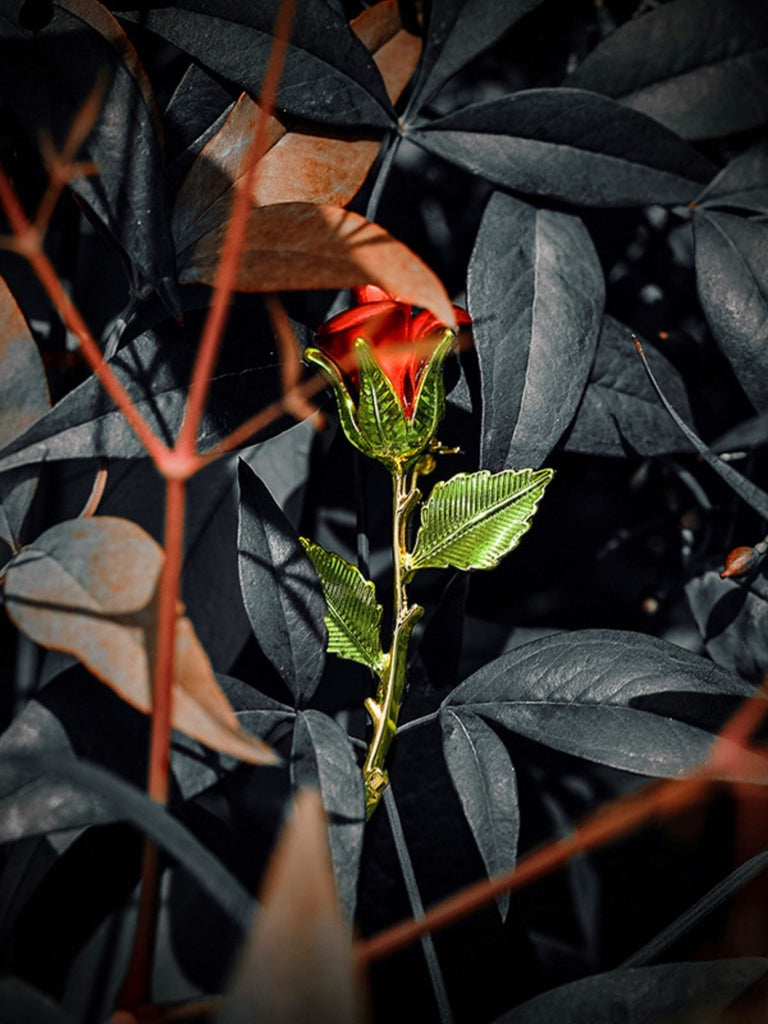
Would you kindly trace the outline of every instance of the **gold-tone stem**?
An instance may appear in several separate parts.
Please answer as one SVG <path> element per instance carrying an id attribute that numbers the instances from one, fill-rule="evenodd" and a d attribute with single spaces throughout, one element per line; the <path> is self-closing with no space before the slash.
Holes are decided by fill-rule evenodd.
<path id="1" fill-rule="evenodd" d="M 404 582 L 403 559 L 407 552 L 406 533 L 409 516 L 420 494 L 414 489 L 408 491 L 405 472 L 399 465 L 393 473 L 393 546 L 394 624 L 391 648 L 386 657 L 375 699 L 371 697 L 364 703 L 373 723 L 374 729 L 363 767 L 367 819 L 371 816 L 379 802 L 389 781 L 384 765 L 388 751 L 395 734 L 405 685 L 407 655 L 411 632 L 424 611 L 419 605 L 409 606 Z"/>

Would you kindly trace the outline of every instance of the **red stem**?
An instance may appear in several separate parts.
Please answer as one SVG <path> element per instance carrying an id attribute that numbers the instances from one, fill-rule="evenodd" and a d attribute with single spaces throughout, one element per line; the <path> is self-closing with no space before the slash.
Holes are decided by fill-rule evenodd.
<path id="1" fill-rule="evenodd" d="M 165 540 L 165 559 L 160 580 L 157 621 L 152 716 L 147 791 L 151 798 L 162 804 L 167 803 L 170 767 L 170 744 L 172 724 L 172 702 L 175 660 L 175 643 L 182 568 L 186 481 L 182 479 L 166 479 Z"/>
<path id="2" fill-rule="evenodd" d="M 166 480 L 165 538 L 165 559 L 159 584 L 151 728 L 147 788 L 148 796 L 162 804 L 167 803 L 170 775 L 170 749 L 173 714 L 173 689 L 175 665 L 175 645 L 182 569 L 186 480 L 171 478 Z M 151 977 L 161 876 L 158 850 L 152 842 L 145 841 L 141 889 L 136 930 L 130 963 L 117 1003 L 118 1008 L 133 1011 L 150 1000 Z"/>
<path id="3" fill-rule="evenodd" d="M 192 376 L 184 420 L 177 440 L 176 449 L 180 455 L 188 457 L 195 453 L 197 434 L 227 320 L 230 296 L 236 285 L 240 256 L 245 240 L 251 196 L 269 117 L 272 110 L 283 68 L 295 9 L 296 0 L 282 0 L 274 27 L 274 40 L 264 78 L 260 100 L 260 114 L 255 134 L 245 158 L 244 174 L 235 182 L 235 196 L 218 267 L 212 303 L 204 327 Z"/>

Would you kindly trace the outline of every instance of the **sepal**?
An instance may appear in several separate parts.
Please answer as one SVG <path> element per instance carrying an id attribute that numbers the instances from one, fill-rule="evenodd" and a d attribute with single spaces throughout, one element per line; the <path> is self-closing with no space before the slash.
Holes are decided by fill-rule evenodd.
<path id="1" fill-rule="evenodd" d="M 351 443 L 365 454 L 369 454 L 365 446 L 358 426 L 357 413 L 354 401 L 348 391 L 341 372 L 335 361 L 318 348 L 309 346 L 304 353 L 304 359 L 311 365 L 317 368 L 333 390 L 337 405 L 340 423 L 346 436 Z"/>
<path id="2" fill-rule="evenodd" d="M 444 362 L 454 344 L 455 336 L 452 331 L 446 329 L 432 352 L 420 379 L 411 425 L 412 433 L 423 441 L 422 450 L 426 447 L 436 434 L 445 413 L 445 385 L 442 371 Z"/>

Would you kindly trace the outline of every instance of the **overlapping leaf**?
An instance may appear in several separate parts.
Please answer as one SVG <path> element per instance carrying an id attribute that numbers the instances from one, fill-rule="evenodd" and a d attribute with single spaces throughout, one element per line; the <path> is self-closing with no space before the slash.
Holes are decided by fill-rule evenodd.
<path id="1" fill-rule="evenodd" d="M 327 632 L 324 624 L 325 602 L 317 576 L 294 531 L 264 485 L 242 460 L 239 469 L 240 503 L 238 538 L 238 558 L 240 581 L 245 605 L 257 641 L 297 700 L 303 702 L 311 697 L 323 672 Z"/>
<path id="2" fill-rule="evenodd" d="M 314 566 L 321 583 L 327 606 L 325 620 L 328 630 L 328 651 L 344 658 L 360 662 L 375 671 L 379 671 L 383 665 L 384 656 L 381 648 L 380 631 L 382 608 L 377 601 L 374 584 L 362 576 L 358 568 L 341 557 L 302 537 L 301 541 Z"/>
<path id="3" fill-rule="evenodd" d="M 748 220 L 725 212 L 700 210 L 694 216 L 694 230 L 697 286 L 700 300 L 711 329 L 752 404 L 760 412 L 768 410 L 768 259 L 768 224 L 759 220 Z"/>
<path id="4" fill-rule="evenodd" d="M 614 630 L 585 630 L 545 637 L 512 650 L 473 674 L 443 701 L 443 708 L 464 708 L 538 742 L 569 754 L 637 773 L 659 777 L 674 777 L 705 764 L 713 738 L 707 709 L 712 698 L 745 698 L 753 694 L 752 686 L 708 661 L 668 642 L 640 634 Z M 765 776 L 764 762 L 757 758 L 749 767 Z"/>
<path id="5" fill-rule="evenodd" d="M 405 561 L 407 572 L 426 568 L 454 567 L 462 570 L 494 568 L 503 557 L 515 548 L 529 527 L 545 488 L 554 473 L 548 469 L 535 471 L 527 469 L 516 471 L 509 470 L 493 475 L 486 471 L 458 474 L 446 482 L 436 483 L 428 500 L 422 508 L 420 526 L 414 548 Z"/>
<path id="6" fill-rule="evenodd" d="M 443 751 L 451 779 L 489 876 L 511 871 L 516 862 L 520 821 L 515 771 L 505 746 L 491 728 L 472 712 L 443 708 L 438 715 L 442 731 Z M 510 896 L 506 893 L 499 896 L 497 902 L 502 918 L 506 918 L 509 910 Z"/>
<path id="7" fill-rule="evenodd" d="M 380 227 L 357 214 L 334 206 L 309 203 L 282 203 L 250 210 L 236 288 L 249 292 L 356 287 L 374 284 L 401 300 L 429 309 L 444 323 L 451 325 L 454 319 L 453 308 L 442 285 L 433 273 L 413 252 Z M 227 227 L 222 224 L 208 232 L 197 244 L 179 255 L 181 282 L 212 284 L 215 278 Z"/>
<path id="8" fill-rule="evenodd" d="M 8 567 L 4 587 L 6 607 L 14 623 L 39 644 L 72 653 L 94 674 L 140 711 L 152 711 L 151 677 L 155 635 L 154 597 L 163 559 L 162 550 L 142 529 L 128 521 L 109 516 L 63 522 L 43 533 L 32 547 L 24 548 Z M 212 669 L 189 620 L 181 615 L 177 621 L 173 725 L 217 749 L 254 763 L 274 763 L 277 755 L 265 744 L 244 732 L 215 680 Z"/>
<path id="9" fill-rule="evenodd" d="M 298 117 L 333 125 L 366 125 L 380 128 L 395 125 L 395 116 L 379 72 L 365 48 L 349 28 L 343 16 L 323 0 L 301 0 L 296 5 L 283 73 L 277 95 L 277 107 Z M 120 12 L 120 17 L 142 25 L 197 59 L 200 63 L 245 89 L 253 97 L 258 97 L 274 40 L 273 33 L 280 0 L 264 0 L 256 4 L 244 4 L 235 0 L 218 0 L 214 6 L 207 0 L 182 0 L 171 8 L 161 6 Z"/>
<path id="10" fill-rule="evenodd" d="M 548 196 L 580 205 L 606 207 L 689 202 L 701 192 L 701 186 L 713 177 L 717 168 L 671 131 L 644 114 L 629 109 L 611 99 L 581 89 L 543 88 L 522 91 L 496 100 L 475 104 L 410 131 L 408 137 L 433 153 L 499 185 L 523 193 Z"/>
<path id="11" fill-rule="evenodd" d="M 518 466 L 540 466 L 569 424 L 586 386 L 600 329 L 604 296 L 604 278 L 594 247 L 584 225 L 578 218 L 546 210 L 538 210 L 503 193 L 495 193 L 486 208 L 470 263 L 467 286 L 469 311 L 473 322 L 473 336 L 480 366 L 482 395 L 481 464 L 493 471 Z"/>
<path id="12" fill-rule="evenodd" d="M 627 22 L 602 42 L 566 81 L 567 85 L 594 90 L 619 99 L 627 106 L 651 116 L 688 139 L 707 139 L 757 127 L 768 119 L 768 82 L 764 76 L 768 51 L 768 22 L 760 5 L 748 0 L 675 0 Z"/>
<path id="13" fill-rule="evenodd" d="M 309 710 L 297 712 L 292 742 L 291 759 L 291 777 L 296 788 L 318 788 L 327 814 L 331 853 L 339 900 L 349 923 L 354 920 L 365 820 L 365 799 L 362 774 L 347 733 L 331 718 L 319 711 Z"/>
<path id="14" fill-rule="evenodd" d="M 619 457 L 631 455 L 651 456 L 687 451 L 691 447 L 659 401 L 640 360 L 635 355 L 631 329 L 607 314 L 603 322 L 594 362 L 586 389 L 565 440 L 564 450 L 578 453 Z M 653 349 L 652 357 L 654 369 L 672 403 L 686 422 L 694 422 L 685 382 L 680 373 L 661 351 Z"/>
<path id="15" fill-rule="evenodd" d="M 105 67 L 111 79 L 97 119 L 82 153 L 96 164 L 98 175 L 78 178 L 70 184 L 74 192 L 119 245 L 131 262 L 137 282 L 149 281 L 174 309 L 177 303 L 170 221 L 163 180 L 161 146 L 157 131 L 159 120 L 151 88 L 131 43 L 114 17 L 97 0 L 66 0 L 56 4 L 50 22 L 36 33 L 19 27 L 17 3 L 5 0 L 0 5 L 0 94 L 15 110 L 36 143 L 40 130 L 45 132 L 60 146 L 81 105 L 91 95 Z"/>
<path id="16" fill-rule="evenodd" d="M 765 973 L 766 961 L 761 958 L 744 958 L 710 962 L 676 963 L 630 969 L 621 969 L 581 979 L 543 993 L 498 1018 L 495 1024 L 542 1024 L 546 1021 L 557 1021 L 561 1024 L 593 1024 L 596 1020 L 620 1021 L 624 1024 L 645 1024 L 651 1020 L 673 1019 L 681 1024 L 713 1024 L 733 1001 Z"/>
<path id="17" fill-rule="evenodd" d="M 0 277 L 0 447 L 7 445 L 48 409 L 50 404 L 44 369 L 37 347 L 19 307 L 4 280 Z M 37 472 L 22 471 L 0 477 L 0 537 L 14 549 L 18 546 L 20 530 L 36 489 Z"/>

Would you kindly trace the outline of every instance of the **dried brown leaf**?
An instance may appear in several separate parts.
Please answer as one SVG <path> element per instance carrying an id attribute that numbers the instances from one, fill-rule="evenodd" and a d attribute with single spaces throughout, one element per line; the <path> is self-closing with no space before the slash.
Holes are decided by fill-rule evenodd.
<path id="1" fill-rule="evenodd" d="M 328 843 L 326 817 L 318 792 L 306 788 L 296 795 L 293 814 L 285 827 L 269 863 L 260 894 L 261 907 L 249 937 L 222 1016 L 220 1024 L 251 1024 L 255 1021 L 268 1021 L 272 1024 L 360 1024 L 367 1019 L 359 981 L 354 964 L 349 929 L 343 921 L 338 901 Z"/>
<path id="2" fill-rule="evenodd" d="M 350 22 L 350 27 L 371 53 L 382 77 L 389 96 L 393 104 L 398 100 L 411 77 L 421 56 L 422 42 L 420 37 L 403 28 L 397 0 L 381 0 L 381 2 L 368 8 Z"/>
<path id="3" fill-rule="evenodd" d="M 152 653 L 155 639 L 155 597 L 163 560 L 163 549 L 135 523 L 114 517 L 104 516 L 62 522 L 44 533 L 9 564 L 5 581 L 5 602 L 10 617 L 22 631 L 42 646 L 71 653 L 128 703 L 144 712 L 151 712 Z M 276 763 L 275 751 L 240 728 L 230 704 L 216 682 L 211 666 L 189 619 L 182 615 L 177 619 L 173 726 L 215 749 L 253 763 Z"/>
<path id="4" fill-rule="evenodd" d="M 303 203 L 286 203 L 254 209 L 250 213 L 236 287 L 243 291 L 263 292 L 306 289 L 332 289 L 375 284 L 401 301 L 429 309 L 448 326 L 454 323 L 453 307 L 440 281 L 414 253 L 379 226 L 354 213 L 334 206 Z M 180 280 L 184 283 L 213 284 L 227 227 L 223 225 L 203 237 L 194 250 L 180 258 Z"/>

